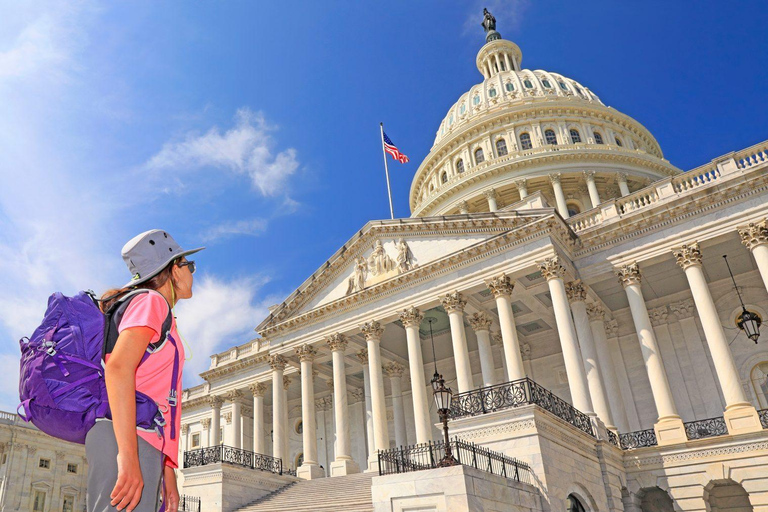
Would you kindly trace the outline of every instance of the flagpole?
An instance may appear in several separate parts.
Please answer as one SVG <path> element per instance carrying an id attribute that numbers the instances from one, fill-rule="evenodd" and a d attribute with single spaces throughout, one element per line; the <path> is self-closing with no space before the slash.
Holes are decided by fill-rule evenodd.
<path id="1" fill-rule="evenodd" d="M 393 210 L 391 190 L 389 177 L 388 170 L 388 165 L 387 161 L 385 148 L 384 144 L 384 140 L 383 123 L 380 123 L 381 138 L 383 155 L 385 167 L 385 171 L 389 201 L 390 212 L 391 214 L 391 219 L 394 220 L 394 215 Z"/>

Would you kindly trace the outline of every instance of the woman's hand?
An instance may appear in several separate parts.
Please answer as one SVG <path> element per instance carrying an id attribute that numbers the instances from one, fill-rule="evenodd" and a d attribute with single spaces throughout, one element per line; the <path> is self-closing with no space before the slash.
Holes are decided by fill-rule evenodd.
<path id="1" fill-rule="evenodd" d="M 116 484 L 110 495 L 111 499 L 111 505 L 120 510 L 127 508 L 128 512 L 132 512 L 140 502 L 143 488 L 143 481 L 138 454 L 125 455 L 118 453 L 117 459 L 118 471 L 118 475 Z"/>
<path id="2" fill-rule="evenodd" d="M 178 490 L 175 469 L 167 465 L 164 468 L 164 478 L 163 501 L 165 504 L 165 508 L 166 512 L 178 512 L 178 509 L 180 498 Z"/>

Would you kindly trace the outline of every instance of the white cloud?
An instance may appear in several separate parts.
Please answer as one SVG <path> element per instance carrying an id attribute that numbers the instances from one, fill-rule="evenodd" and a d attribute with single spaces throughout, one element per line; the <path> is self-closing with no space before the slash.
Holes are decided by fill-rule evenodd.
<path id="1" fill-rule="evenodd" d="M 201 382 L 197 374 L 209 368 L 211 354 L 248 341 L 256 337 L 254 327 L 269 314 L 267 306 L 276 301 L 273 296 L 259 301 L 255 296 L 259 290 L 269 279 L 263 276 L 252 277 L 227 281 L 205 274 L 193 286 L 194 295 L 191 299 L 180 302 L 175 310 L 180 334 L 192 349 L 193 357 L 184 364 L 185 387 Z"/>
<path id="2" fill-rule="evenodd" d="M 268 223 L 267 219 L 256 218 L 256 219 L 233 221 L 228 221 L 212 227 L 200 234 L 200 238 L 204 244 L 240 235 L 253 236 L 257 236 L 263 233 L 267 229 Z"/>
<path id="3" fill-rule="evenodd" d="M 509 32 L 517 30 L 520 26 L 525 12 L 530 5 L 530 0 L 475 0 L 469 3 L 469 6 L 463 29 L 464 34 L 482 34 L 483 8 L 487 8 L 496 19 L 497 25 L 497 29 L 502 35 L 502 37 L 506 37 Z"/>
<path id="4" fill-rule="evenodd" d="M 253 185 L 263 196 L 275 196 L 285 191 L 288 178 L 296 172 L 299 166 L 295 148 L 288 148 L 274 155 L 274 142 L 270 134 L 277 128 L 268 124 L 262 112 L 254 112 L 247 108 L 241 108 L 236 113 L 234 126 L 223 133 L 215 126 L 202 135 L 189 132 L 183 141 L 166 143 L 158 154 L 149 159 L 147 167 L 151 169 L 177 169 L 202 168 L 211 167 L 249 176 Z"/>

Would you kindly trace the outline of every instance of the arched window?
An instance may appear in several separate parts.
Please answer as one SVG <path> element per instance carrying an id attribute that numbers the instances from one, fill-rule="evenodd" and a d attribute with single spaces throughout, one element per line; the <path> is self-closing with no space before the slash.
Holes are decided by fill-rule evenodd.
<path id="1" fill-rule="evenodd" d="M 489 91 L 489 97 L 495 97 L 497 94 L 497 92 L 495 88 L 491 88 Z"/>
<path id="2" fill-rule="evenodd" d="M 754 392 L 758 400 L 759 408 L 760 409 L 768 408 L 768 361 L 765 361 L 758 364 L 751 370 L 750 377 Z"/>
<path id="3" fill-rule="evenodd" d="M 604 144 L 602 135 L 599 132 L 595 131 L 594 133 L 595 143 L 598 144 Z"/>
<path id="4" fill-rule="evenodd" d="M 475 159 L 475 163 L 478 164 L 482 163 L 484 160 L 484 154 L 482 148 L 478 148 L 474 153 Z"/>
<path id="5" fill-rule="evenodd" d="M 529 88 L 533 88 L 532 82 L 528 79 L 527 79 L 523 81 L 525 87 L 531 89 Z"/>
<path id="6" fill-rule="evenodd" d="M 460 114 L 463 115 L 466 111 L 466 106 L 463 102 L 460 107 Z"/>
<path id="7" fill-rule="evenodd" d="M 462 158 L 456 161 L 456 171 L 459 173 L 463 173 L 464 171 L 464 166 Z"/>
<path id="8" fill-rule="evenodd" d="M 574 87 L 576 91 L 579 95 L 583 95 L 583 92 L 581 88 L 577 86 L 574 86 Z"/>
<path id="9" fill-rule="evenodd" d="M 620 138 L 616 137 L 615 136 L 615 141 L 616 145 L 621 147 L 623 144 Z"/>
<path id="10" fill-rule="evenodd" d="M 447 183 L 448 179 L 447 173 L 445 172 L 444 171 L 441 175 L 441 182 L 443 183 Z"/>
<path id="11" fill-rule="evenodd" d="M 501 138 L 496 141 L 496 144 L 497 156 L 502 156 L 507 155 L 508 152 L 506 143 L 504 139 L 502 138 Z"/>
<path id="12" fill-rule="evenodd" d="M 567 512 L 586 512 L 585 508 L 578 498 L 572 494 L 567 497 Z"/>
<path id="13" fill-rule="evenodd" d="M 547 88 L 551 88 L 551 84 L 547 79 L 543 79 L 542 82 L 543 86 Z"/>
<path id="14" fill-rule="evenodd" d="M 546 143 L 551 145 L 555 145 L 557 144 L 557 140 L 555 132 L 551 129 L 547 129 L 546 131 L 545 129 L 545 135 Z"/>
<path id="15" fill-rule="evenodd" d="M 560 81 L 559 84 L 561 88 L 562 89 L 566 91 L 568 90 L 568 88 L 564 81 Z"/>
<path id="16" fill-rule="evenodd" d="M 567 208 L 569 216 L 570 217 L 574 216 L 580 213 L 581 213 L 581 211 L 579 207 L 576 203 L 571 202 L 567 202 Z"/>
<path id="17" fill-rule="evenodd" d="M 451 114 L 449 118 L 449 125 L 452 125 L 453 124 L 454 118 L 453 114 Z"/>
<path id="18" fill-rule="evenodd" d="M 513 83 L 511 82 L 507 82 L 505 86 L 506 90 L 509 92 L 515 91 L 514 90 L 515 88 Z"/>
<path id="19" fill-rule="evenodd" d="M 532 144 L 530 135 L 527 133 L 521 133 L 520 136 L 521 148 L 524 150 L 530 149 L 532 148 Z"/>
<path id="20" fill-rule="evenodd" d="M 571 142 L 574 144 L 582 142 L 581 141 L 581 139 L 579 131 L 575 129 L 570 129 L 569 133 L 570 133 Z"/>
<path id="21" fill-rule="evenodd" d="M 473 98 L 473 105 L 479 105 L 480 101 L 480 99 L 479 95 L 475 95 Z"/>
<path id="22" fill-rule="evenodd" d="M 501 68 L 502 71 L 506 71 L 505 63 L 502 59 L 500 62 Z"/>

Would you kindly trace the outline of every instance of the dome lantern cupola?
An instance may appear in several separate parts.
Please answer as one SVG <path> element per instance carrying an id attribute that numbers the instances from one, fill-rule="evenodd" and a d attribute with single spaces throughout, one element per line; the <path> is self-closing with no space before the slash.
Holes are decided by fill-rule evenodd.
<path id="1" fill-rule="evenodd" d="M 486 9 L 484 9 L 484 17 L 482 25 L 486 33 L 486 44 L 479 50 L 476 60 L 476 64 L 478 69 L 485 79 L 492 77 L 503 71 L 520 71 L 520 66 L 522 59 L 522 54 L 520 49 L 515 43 L 502 39 L 500 34 L 496 30 L 496 18 Z"/>

